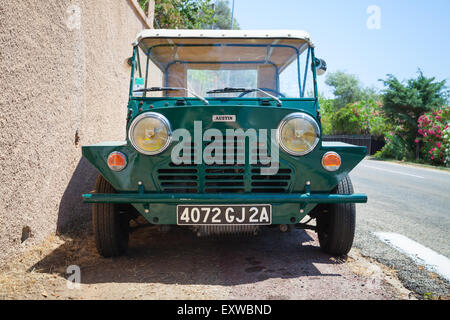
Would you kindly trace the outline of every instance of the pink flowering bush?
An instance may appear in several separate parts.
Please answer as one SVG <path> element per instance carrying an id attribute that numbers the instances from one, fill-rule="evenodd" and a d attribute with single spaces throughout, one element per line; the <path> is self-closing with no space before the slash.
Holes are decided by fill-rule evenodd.
<path id="1" fill-rule="evenodd" d="M 433 164 L 442 165 L 446 163 L 447 151 L 450 145 L 448 131 L 450 123 L 450 107 L 443 106 L 442 108 L 436 111 L 427 113 L 419 117 L 418 122 L 418 130 L 419 138 L 415 139 L 415 143 L 420 143 L 422 158 L 428 162 Z"/>
<path id="2" fill-rule="evenodd" d="M 444 141 L 444 147 L 443 145 L 444 151 L 444 162 L 446 166 L 446 167 L 450 167 L 450 127 L 448 126 L 447 125 L 447 129 L 444 130 L 444 135 L 443 133 Z"/>

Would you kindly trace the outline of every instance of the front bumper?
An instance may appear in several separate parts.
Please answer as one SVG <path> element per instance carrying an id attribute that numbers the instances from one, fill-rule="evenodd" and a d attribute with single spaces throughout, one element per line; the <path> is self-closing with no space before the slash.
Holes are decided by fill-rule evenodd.
<path id="1" fill-rule="evenodd" d="M 307 193 L 277 194 L 264 193 L 260 194 L 176 194 L 148 193 L 143 193 L 89 194 L 83 195 L 84 201 L 88 203 L 100 203 L 131 204 L 151 223 L 173 225 L 177 224 L 177 205 L 188 204 L 266 204 L 272 205 L 272 224 L 292 224 L 299 223 L 318 204 L 343 203 L 367 203 L 367 196 L 363 194 L 341 194 Z"/>
<path id="2" fill-rule="evenodd" d="M 338 203 L 367 203 L 367 196 L 364 194 L 311 194 L 307 193 L 303 194 L 222 194 L 180 194 L 140 193 L 120 193 L 116 194 L 83 194 L 84 201 L 88 203 L 111 203 L 122 204 L 126 203 L 137 204 L 154 204 L 158 203 L 185 204 L 196 204 L 215 203 L 219 204 L 228 203 L 232 204 L 243 203 L 294 203 L 303 204 Z"/>

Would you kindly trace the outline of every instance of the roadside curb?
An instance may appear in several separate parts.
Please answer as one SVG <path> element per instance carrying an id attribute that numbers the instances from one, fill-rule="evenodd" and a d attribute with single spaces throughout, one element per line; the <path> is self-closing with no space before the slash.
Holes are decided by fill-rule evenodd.
<path id="1" fill-rule="evenodd" d="M 443 172 L 450 173 L 450 168 L 442 167 L 438 167 L 426 164 L 422 164 L 418 163 L 401 161 L 400 160 L 388 159 L 378 159 L 372 156 L 368 156 L 363 159 L 365 160 L 370 160 L 382 162 L 386 162 L 407 166 L 412 167 L 416 167 L 424 169 L 429 169 Z"/>

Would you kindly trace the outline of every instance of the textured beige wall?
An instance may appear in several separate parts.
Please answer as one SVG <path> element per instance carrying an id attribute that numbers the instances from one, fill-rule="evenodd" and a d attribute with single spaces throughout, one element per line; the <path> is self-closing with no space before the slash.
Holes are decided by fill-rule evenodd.
<path id="1" fill-rule="evenodd" d="M 131 43 L 138 32 L 145 27 L 128 0 L 64 0 L 28 1 L 0 0 L 0 241 L 0 265 L 13 255 L 21 252 L 28 246 L 39 241 L 57 230 L 64 230 L 83 221 L 89 220 L 89 207 L 81 203 L 81 193 L 91 190 L 97 172 L 81 157 L 81 146 L 105 140 L 123 140 L 125 136 L 125 122 L 130 70 L 125 61 L 132 53 Z M 21 244 L 22 231 L 24 227 L 30 227 L 32 237 Z M 81 22 L 78 26 L 77 15 L 81 17 Z"/>

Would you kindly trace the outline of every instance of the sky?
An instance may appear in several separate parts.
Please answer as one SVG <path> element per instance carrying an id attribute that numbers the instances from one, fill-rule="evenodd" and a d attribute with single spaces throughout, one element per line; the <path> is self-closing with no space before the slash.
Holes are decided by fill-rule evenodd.
<path id="1" fill-rule="evenodd" d="M 316 47 L 316 56 L 324 59 L 327 63 L 329 72 L 340 70 L 357 75 L 363 85 L 381 90 L 384 86 L 378 79 L 385 79 L 387 74 L 392 74 L 402 81 L 416 76 L 419 67 L 427 77 L 434 77 L 440 81 L 448 78 L 450 87 L 450 20 L 447 16 L 450 12 L 450 0 L 442 0 L 307 0 L 235 0 L 235 16 L 242 29 L 294 29 L 308 31 Z M 328 97 L 332 97 L 332 91 L 324 84 L 325 76 L 319 78 L 319 91 Z"/>

